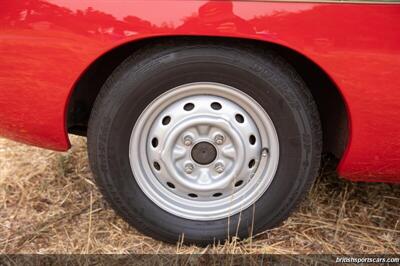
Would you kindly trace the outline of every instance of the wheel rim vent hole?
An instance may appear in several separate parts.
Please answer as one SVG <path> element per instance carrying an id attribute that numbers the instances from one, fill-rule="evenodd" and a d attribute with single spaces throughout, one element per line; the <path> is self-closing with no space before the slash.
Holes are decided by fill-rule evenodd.
<path id="1" fill-rule="evenodd" d="M 173 189 L 175 189 L 175 185 L 173 183 L 169 182 L 167 182 L 167 186 Z"/>
<path id="2" fill-rule="evenodd" d="M 251 145 L 254 145 L 256 142 L 256 137 L 253 135 L 252 134 L 249 138 L 249 141 Z"/>
<path id="3" fill-rule="evenodd" d="M 169 116 L 165 116 L 162 120 L 162 124 L 164 125 L 168 125 L 170 123 L 171 119 L 171 117 Z"/>
<path id="4" fill-rule="evenodd" d="M 240 180 L 235 183 L 235 187 L 238 187 L 242 185 L 243 184 L 243 180 Z"/>
<path id="5" fill-rule="evenodd" d="M 157 138 L 153 138 L 151 144 L 152 142 L 152 145 L 155 149 L 158 145 L 158 139 Z"/>
<path id="6" fill-rule="evenodd" d="M 240 114 L 236 114 L 235 117 L 236 121 L 239 123 L 244 123 L 244 117 Z"/>
<path id="7" fill-rule="evenodd" d="M 158 162 L 154 162 L 153 165 L 156 170 L 159 171 L 161 168 L 160 164 Z"/>
<path id="8" fill-rule="evenodd" d="M 222 105 L 221 104 L 217 102 L 213 102 L 212 104 L 211 102 L 211 108 L 215 110 L 219 110 L 222 109 Z"/>
<path id="9" fill-rule="evenodd" d="M 255 165 L 255 160 L 253 159 L 249 161 L 248 167 L 251 168 Z"/>
<path id="10" fill-rule="evenodd" d="M 199 196 L 197 194 L 193 193 L 189 193 L 188 196 L 192 198 L 196 198 Z"/>
<path id="11" fill-rule="evenodd" d="M 184 105 L 183 109 L 186 111 L 190 111 L 194 109 L 195 105 L 192 103 L 188 103 Z"/>
<path id="12" fill-rule="evenodd" d="M 218 192 L 216 193 L 215 194 L 214 192 L 213 197 L 218 197 L 222 196 L 222 193 Z"/>

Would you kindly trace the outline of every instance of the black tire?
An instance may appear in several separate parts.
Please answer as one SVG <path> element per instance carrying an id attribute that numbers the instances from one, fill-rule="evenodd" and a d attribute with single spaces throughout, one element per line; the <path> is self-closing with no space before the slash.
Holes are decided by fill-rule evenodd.
<path id="1" fill-rule="evenodd" d="M 286 219 L 307 192 L 318 173 L 320 161 L 322 136 L 318 112 L 312 96 L 302 80 L 292 67 L 273 51 L 262 50 L 256 47 L 233 47 L 228 44 L 223 45 L 210 43 L 204 44 L 192 44 L 188 42 L 184 44 L 165 43 L 149 47 L 138 51 L 123 62 L 111 75 L 97 97 L 89 122 L 88 135 L 88 144 L 90 164 L 97 183 L 105 198 L 117 212 L 130 224 L 145 234 L 167 242 L 176 242 L 183 234 L 185 243 L 194 243 L 202 245 L 225 240 L 234 235 L 244 238 L 276 226 Z M 180 85 L 199 81 L 218 82 L 240 89 L 255 99 L 267 112 L 275 125 L 279 140 L 279 164 L 275 177 L 267 190 L 255 204 L 242 212 L 229 218 L 211 221 L 199 221 L 184 219 L 173 215 L 161 209 L 144 194 L 136 182 L 131 170 L 128 153 L 130 136 L 136 120 L 148 104 L 163 92 Z"/>

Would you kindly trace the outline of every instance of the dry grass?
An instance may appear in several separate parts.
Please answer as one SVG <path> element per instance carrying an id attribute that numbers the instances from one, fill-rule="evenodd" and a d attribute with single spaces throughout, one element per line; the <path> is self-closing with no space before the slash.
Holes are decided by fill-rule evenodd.
<path id="1" fill-rule="evenodd" d="M 68 153 L 59 153 L 27 146 L 0 138 L 0 253 L 154 253 L 233 253 L 238 254 L 271 253 L 283 254 L 296 253 L 400 253 L 400 185 L 355 183 L 340 180 L 335 177 L 327 175 L 318 179 L 307 199 L 296 213 L 280 227 L 261 234 L 251 240 L 235 241 L 228 244 L 211 246 L 204 248 L 192 246 L 170 245 L 156 241 L 141 234 L 129 226 L 111 210 L 100 196 L 93 182 L 87 160 L 85 138 L 72 137 L 73 147 Z"/>

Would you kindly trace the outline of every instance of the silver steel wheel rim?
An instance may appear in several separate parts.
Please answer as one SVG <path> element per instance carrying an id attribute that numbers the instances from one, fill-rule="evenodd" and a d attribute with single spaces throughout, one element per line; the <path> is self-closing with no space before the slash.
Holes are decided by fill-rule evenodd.
<path id="1" fill-rule="evenodd" d="M 157 206 L 170 213 L 183 218 L 195 220 L 213 220 L 225 218 L 241 212 L 254 203 L 263 195 L 274 178 L 279 160 L 279 146 L 278 137 L 272 121 L 264 109 L 250 96 L 232 87 L 217 83 L 202 82 L 186 84 L 172 89 L 164 93 L 150 103 L 137 120 L 131 134 L 129 152 L 130 164 L 135 179 L 142 190 Z"/>

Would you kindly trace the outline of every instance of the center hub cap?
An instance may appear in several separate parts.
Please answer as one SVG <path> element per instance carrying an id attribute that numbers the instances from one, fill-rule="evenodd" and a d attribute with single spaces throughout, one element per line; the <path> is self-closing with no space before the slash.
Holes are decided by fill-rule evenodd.
<path id="1" fill-rule="evenodd" d="M 215 147 L 211 143 L 203 141 L 204 142 L 200 142 L 195 145 L 194 146 L 191 152 L 191 155 L 194 161 L 199 164 L 203 165 L 207 165 L 213 162 L 215 159 L 217 155 L 217 151 Z"/>

